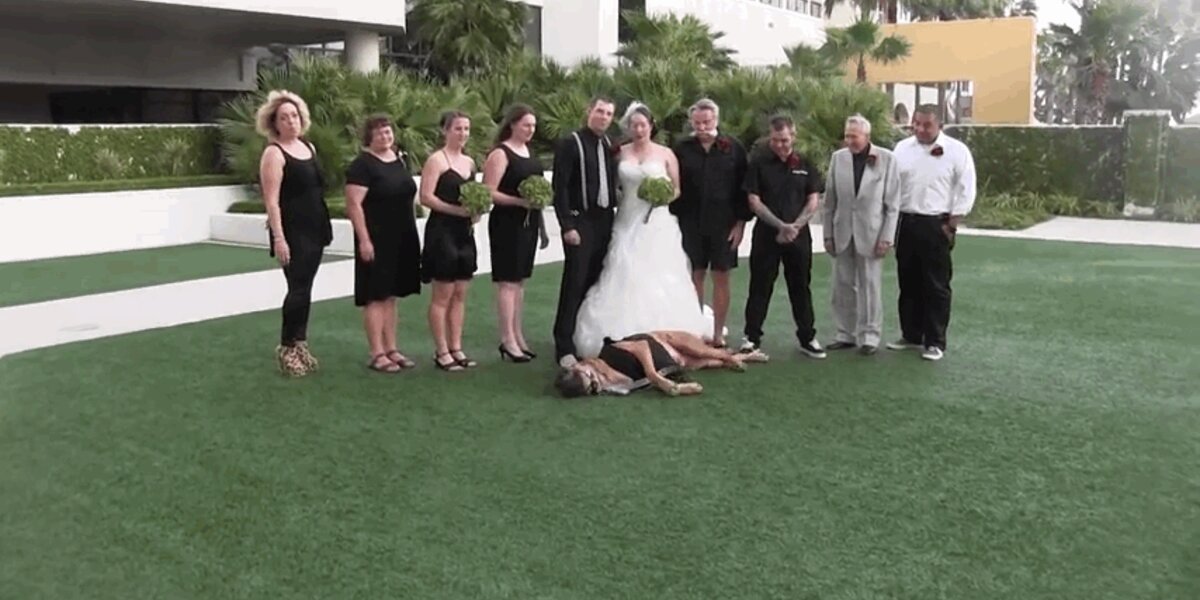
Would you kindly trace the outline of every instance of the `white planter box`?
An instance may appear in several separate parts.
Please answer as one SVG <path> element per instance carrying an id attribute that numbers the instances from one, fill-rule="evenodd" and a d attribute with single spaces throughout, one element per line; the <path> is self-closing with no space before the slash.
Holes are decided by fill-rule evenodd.
<path id="1" fill-rule="evenodd" d="M 246 199 L 242 187 L 235 185 L 114 192 L 0 197 L 0 262 L 8 262 L 100 253 L 203 242 L 211 238 L 211 216 L 225 212 L 232 203 Z"/>

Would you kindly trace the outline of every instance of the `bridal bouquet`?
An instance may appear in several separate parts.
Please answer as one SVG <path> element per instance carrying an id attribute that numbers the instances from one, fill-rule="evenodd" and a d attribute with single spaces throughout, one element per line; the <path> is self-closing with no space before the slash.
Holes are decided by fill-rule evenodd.
<path id="1" fill-rule="evenodd" d="M 462 184 L 460 196 L 462 206 L 468 210 L 472 216 L 478 216 L 489 212 L 492 203 L 490 190 L 480 182 L 470 181 Z"/>
<path id="2" fill-rule="evenodd" d="M 671 202 L 674 197 L 675 193 L 674 185 L 670 179 L 661 177 L 644 179 L 641 183 L 638 189 L 638 197 L 651 205 L 651 208 L 644 220 L 647 224 L 654 209 L 659 207 L 666 206 Z"/>
<path id="3" fill-rule="evenodd" d="M 522 180 L 518 187 L 518 195 L 528 201 L 529 205 L 529 209 L 526 216 L 525 225 L 528 226 L 532 211 L 540 211 L 549 205 L 552 200 L 552 188 L 549 182 L 545 177 L 538 175 L 533 175 Z"/>

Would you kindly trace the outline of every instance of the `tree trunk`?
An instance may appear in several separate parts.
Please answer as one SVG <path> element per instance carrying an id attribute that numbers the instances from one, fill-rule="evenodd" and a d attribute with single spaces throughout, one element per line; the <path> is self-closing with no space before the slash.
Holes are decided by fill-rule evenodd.
<path id="1" fill-rule="evenodd" d="M 867 81 L 867 73 L 865 63 L 865 56 L 860 55 L 858 60 L 857 69 L 857 83 L 861 84 L 865 84 Z"/>
<path id="2" fill-rule="evenodd" d="M 898 8 L 899 4 L 898 0 L 887 0 L 885 14 L 885 23 L 894 24 L 898 22 Z"/>
<path id="3" fill-rule="evenodd" d="M 939 120 L 944 123 L 946 122 L 945 99 L 946 88 L 944 82 L 937 82 L 937 96 Z"/>

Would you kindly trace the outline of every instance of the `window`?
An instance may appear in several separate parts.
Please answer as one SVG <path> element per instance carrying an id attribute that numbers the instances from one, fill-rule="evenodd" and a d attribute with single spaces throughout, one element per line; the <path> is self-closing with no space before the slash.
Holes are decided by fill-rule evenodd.
<path id="1" fill-rule="evenodd" d="M 624 16 L 626 11 L 644 15 L 645 13 L 645 0 L 619 0 L 618 5 L 619 10 L 618 23 L 618 42 L 623 43 L 628 42 L 632 36 L 632 32 Z"/>
<path id="2" fill-rule="evenodd" d="M 542 51 L 542 8 L 530 5 L 526 5 L 527 20 L 524 31 L 525 43 L 526 48 L 535 54 L 540 56 Z"/>

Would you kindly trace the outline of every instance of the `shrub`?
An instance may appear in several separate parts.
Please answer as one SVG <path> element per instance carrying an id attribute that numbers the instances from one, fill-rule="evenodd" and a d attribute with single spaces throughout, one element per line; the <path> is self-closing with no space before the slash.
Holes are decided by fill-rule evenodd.
<path id="1" fill-rule="evenodd" d="M 751 147 L 766 134 L 768 117 L 780 112 L 789 114 L 797 124 L 797 147 L 823 168 L 831 152 L 840 146 L 845 117 L 859 111 L 873 122 L 876 141 L 887 144 L 895 137 L 888 119 L 890 103 L 881 91 L 836 80 L 803 79 L 791 69 L 736 68 L 725 72 L 690 69 L 657 59 L 608 71 L 599 61 L 585 61 L 568 70 L 550 60 L 524 56 L 513 58 L 509 68 L 474 77 L 457 78 L 444 85 L 388 68 L 369 74 L 352 73 L 330 58 L 301 57 L 289 68 L 263 71 L 258 91 L 226 104 L 221 117 L 223 157 L 227 166 L 247 183 L 255 182 L 264 142 L 254 130 L 254 113 L 269 89 L 288 89 L 305 98 L 314 120 L 309 137 L 317 148 L 329 191 L 341 190 L 344 168 L 358 151 L 357 129 L 367 113 L 388 113 L 396 123 L 397 144 L 410 156 L 415 171 L 442 140 L 438 124 L 440 113 L 454 107 L 472 116 L 472 134 L 468 149 L 480 168 L 506 107 L 518 102 L 532 105 L 539 121 L 533 151 L 545 157 L 556 140 L 583 125 L 589 98 L 602 93 L 615 99 L 619 114 L 634 99 L 645 103 L 656 116 L 658 141 L 669 145 L 686 133 L 687 106 L 704 95 L 721 104 L 721 129 Z"/>
<path id="2" fill-rule="evenodd" d="M 1000 193 L 998 194 L 982 194 L 977 198 L 974 208 L 966 220 L 966 224 L 972 227 L 987 229 L 1023 229 L 1044 221 L 1053 216 L 1085 216 L 1103 218 L 1110 218 L 1121 216 L 1115 205 L 1109 202 L 1099 201 L 1082 202 L 1076 197 L 1061 194 L 1041 195 L 1029 193 Z"/>
<path id="3" fill-rule="evenodd" d="M 1167 220 L 1188 223 L 1193 223 L 1200 222 L 1200 201 L 1195 197 L 1178 198 L 1166 204 L 1157 211 L 1156 215 Z"/>
<path id="4" fill-rule="evenodd" d="M 0 179 L 5 185 L 149 178 L 219 174 L 218 143 L 220 132 L 217 127 L 205 126 L 156 127 L 32 127 L 0 126 Z"/>
<path id="5" fill-rule="evenodd" d="M 90 193 L 127 191 L 233 185 L 240 183 L 239 179 L 230 175 L 195 175 L 191 176 L 130 179 L 116 179 L 92 181 L 57 182 L 0 186 L 0 197 L 35 195 Z"/>

